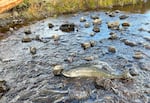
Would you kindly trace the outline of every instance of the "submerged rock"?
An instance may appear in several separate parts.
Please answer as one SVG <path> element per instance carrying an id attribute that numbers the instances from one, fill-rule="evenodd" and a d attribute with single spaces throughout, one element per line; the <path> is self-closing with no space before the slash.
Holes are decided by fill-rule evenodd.
<path id="1" fill-rule="evenodd" d="M 90 33 L 90 36 L 95 36 L 96 34 L 97 33 L 94 32 Z"/>
<path id="2" fill-rule="evenodd" d="M 4 80 L 0 80 L 0 99 L 9 89 L 7 85 L 6 86 L 6 81 Z"/>
<path id="3" fill-rule="evenodd" d="M 89 57 L 85 57 L 84 60 L 89 61 L 95 60 L 94 59 L 94 57 L 92 56 L 87 56 Z"/>
<path id="4" fill-rule="evenodd" d="M 95 15 L 91 15 L 91 17 L 90 15 L 91 19 L 95 20 L 93 19 L 99 19 L 99 16 Z"/>
<path id="5" fill-rule="evenodd" d="M 127 27 L 131 25 L 129 24 L 131 23 L 126 22 L 122 23 L 122 26 L 126 26 Z"/>
<path id="6" fill-rule="evenodd" d="M 73 23 L 65 23 L 67 24 L 63 24 L 60 26 L 60 30 L 64 32 L 70 32 L 75 30 L 75 24 Z"/>
<path id="7" fill-rule="evenodd" d="M 99 88 L 97 89 L 102 88 L 106 90 L 110 90 L 113 86 L 114 88 L 114 85 L 112 81 L 110 80 L 112 79 L 107 79 L 97 78 L 95 82 L 96 89 L 97 88 Z"/>
<path id="8" fill-rule="evenodd" d="M 142 70 L 149 71 L 150 71 L 150 63 L 148 62 L 141 62 L 140 61 L 139 66 Z"/>
<path id="9" fill-rule="evenodd" d="M 82 90 L 72 90 L 69 92 L 69 96 L 71 99 L 82 100 L 88 98 L 90 95 L 88 91 Z"/>
<path id="10" fill-rule="evenodd" d="M 94 26 L 93 29 L 94 32 L 100 32 L 100 28 L 98 26 Z"/>
<path id="11" fill-rule="evenodd" d="M 125 19 L 129 17 L 128 15 L 122 15 L 118 17 L 121 19 Z"/>
<path id="12" fill-rule="evenodd" d="M 32 40 L 30 37 L 26 36 L 22 38 L 22 42 L 31 42 Z"/>
<path id="13" fill-rule="evenodd" d="M 90 27 L 90 23 L 88 22 L 87 21 L 84 25 L 85 28 L 89 28 Z"/>
<path id="14" fill-rule="evenodd" d="M 112 33 L 111 31 L 110 36 L 108 39 L 113 40 L 117 39 L 118 37 L 116 33 Z"/>

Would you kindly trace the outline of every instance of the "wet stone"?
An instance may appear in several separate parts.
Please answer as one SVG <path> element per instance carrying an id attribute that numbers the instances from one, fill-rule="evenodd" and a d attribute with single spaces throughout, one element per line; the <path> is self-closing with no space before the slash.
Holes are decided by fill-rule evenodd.
<path id="1" fill-rule="evenodd" d="M 136 43 L 128 40 L 126 40 L 124 41 L 125 45 L 127 45 L 132 47 L 138 45 Z"/>
<path id="2" fill-rule="evenodd" d="M 143 38 L 147 41 L 150 41 L 150 37 L 145 37 Z"/>
<path id="3" fill-rule="evenodd" d="M 108 22 L 107 24 L 108 28 L 113 29 L 119 29 L 120 23 L 117 21 L 113 22 Z"/>
<path id="4" fill-rule="evenodd" d="M 60 30 L 64 32 L 70 32 L 75 30 L 75 24 L 71 23 L 66 23 L 68 24 L 63 24 L 60 26 Z"/>
<path id="5" fill-rule="evenodd" d="M 26 36 L 22 38 L 22 42 L 31 42 L 32 40 L 30 37 Z"/>
<path id="6" fill-rule="evenodd" d="M 108 49 L 109 52 L 115 53 L 116 52 L 116 48 L 113 46 L 109 46 Z"/>
<path id="7" fill-rule="evenodd" d="M 126 22 L 122 23 L 122 27 L 123 26 L 127 27 L 130 26 L 130 23 Z"/>
<path id="8" fill-rule="evenodd" d="M 94 32 L 100 32 L 100 28 L 98 26 L 94 26 L 93 29 Z"/>
<path id="9" fill-rule="evenodd" d="M 122 11 L 118 10 L 115 10 L 115 13 L 120 13 Z"/>
<path id="10" fill-rule="evenodd" d="M 90 36 L 95 36 L 96 34 L 97 33 L 94 32 L 90 33 Z"/>
<path id="11" fill-rule="evenodd" d="M 132 76 L 138 76 L 139 74 L 138 70 L 134 67 L 132 68 L 130 68 L 129 71 Z"/>
<path id="12" fill-rule="evenodd" d="M 102 21 L 101 19 L 96 19 L 94 20 L 93 21 L 93 25 L 99 25 L 103 22 Z"/>
<path id="13" fill-rule="evenodd" d="M 96 41 L 92 41 L 94 40 L 90 41 L 91 47 L 94 47 L 96 45 Z"/>
<path id="14" fill-rule="evenodd" d="M 83 17 L 81 17 L 80 20 L 80 22 L 86 22 L 86 19 Z"/>
<path id="15" fill-rule="evenodd" d="M 86 22 L 84 25 L 85 28 L 89 28 L 90 27 L 90 23 Z"/>
<path id="16" fill-rule="evenodd" d="M 97 89 L 101 88 L 106 90 L 110 90 L 113 86 L 114 88 L 114 86 L 113 82 L 109 79 L 107 79 L 97 78 L 95 82 L 95 86 Z"/>
<path id="17" fill-rule="evenodd" d="M 26 33 L 27 35 L 32 33 L 30 29 L 28 29 L 24 31 L 25 35 Z"/>
<path id="18" fill-rule="evenodd" d="M 34 47 L 30 47 L 30 53 L 34 55 L 35 53 L 36 55 L 36 48 Z"/>
<path id="19" fill-rule="evenodd" d="M 110 12 L 107 14 L 111 17 L 115 17 L 115 13 L 114 12 Z"/>
<path id="20" fill-rule="evenodd" d="M 60 35 L 56 34 L 54 34 L 53 36 L 52 34 L 52 38 L 55 42 L 56 41 L 60 39 Z"/>
<path id="21" fill-rule="evenodd" d="M 70 63 L 74 62 L 73 61 L 73 57 L 69 57 L 66 59 L 63 60 Z"/>
<path id="22" fill-rule="evenodd" d="M 48 23 L 48 27 L 51 28 L 55 27 L 54 26 L 52 23 Z"/>
<path id="23" fill-rule="evenodd" d="M 61 75 L 61 73 L 64 69 L 62 65 L 57 65 L 53 67 L 53 74 L 56 76 Z"/>
<path id="24" fill-rule="evenodd" d="M 87 42 L 83 43 L 81 43 L 81 46 L 84 50 L 91 47 L 91 43 Z"/>
<path id="25" fill-rule="evenodd" d="M 150 88 L 150 83 L 145 83 L 145 85 L 144 85 L 146 88 Z"/>
<path id="26" fill-rule="evenodd" d="M 111 33 L 109 38 L 107 39 L 114 40 L 118 38 L 118 37 L 116 33 Z"/>
<path id="27" fill-rule="evenodd" d="M 91 17 L 90 15 L 91 19 L 99 19 L 99 16 L 95 15 L 91 15 Z"/>
<path id="28" fill-rule="evenodd" d="M 89 57 L 85 57 L 84 60 L 89 61 L 95 60 L 94 59 L 94 57 L 92 56 L 87 56 Z"/>
<path id="29" fill-rule="evenodd" d="M 69 97 L 72 99 L 82 100 L 88 98 L 89 96 L 89 92 L 87 91 L 81 90 L 83 91 L 77 90 L 71 90 L 69 94 Z"/>
<path id="30" fill-rule="evenodd" d="M 150 63 L 141 62 L 140 61 L 139 66 L 142 70 L 149 71 L 150 71 Z"/>
<path id="31" fill-rule="evenodd" d="M 140 52 L 135 52 L 133 56 L 133 58 L 138 59 L 142 59 L 143 58 L 143 54 Z"/>
<path id="32" fill-rule="evenodd" d="M 89 42 L 84 42 L 86 43 L 81 43 L 81 46 L 84 50 L 91 47 L 91 43 Z"/>
<path id="33" fill-rule="evenodd" d="M 122 15 L 118 17 L 121 19 L 125 19 L 129 17 L 128 15 Z"/>

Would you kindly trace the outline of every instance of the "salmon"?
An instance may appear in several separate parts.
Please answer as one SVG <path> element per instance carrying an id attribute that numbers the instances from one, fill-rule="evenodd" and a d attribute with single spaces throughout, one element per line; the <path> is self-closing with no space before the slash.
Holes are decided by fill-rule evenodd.
<path id="1" fill-rule="evenodd" d="M 113 74 L 108 72 L 101 69 L 102 66 L 94 65 L 82 65 L 80 66 L 74 67 L 68 70 L 66 70 L 62 71 L 62 74 L 66 77 L 95 77 L 99 78 L 114 79 L 121 79 L 132 78 L 132 77 L 128 71 L 122 72 L 124 73 L 117 75 L 119 74 Z"/>

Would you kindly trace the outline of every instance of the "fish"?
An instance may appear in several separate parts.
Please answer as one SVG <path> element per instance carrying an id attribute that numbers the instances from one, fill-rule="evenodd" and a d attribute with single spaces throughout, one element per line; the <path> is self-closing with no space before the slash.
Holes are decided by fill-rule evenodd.
<path id="1" fill-rule="evenodd" d="M 64 70 L 62 71 L 62 75 L 66 77 L 72 77 L 70 78 L 77 77 L 94 77 L 98 78 L 113 79 L 121 79 L 132 78 L 131 73 L 130 75 L 129 71 L 124 71 L 123 73 L 119 74 L 114 74 L 107 71 L 101 69 L 102 66 L 96 65 L 79 65 L 81 66 L 74 67 L 68 70 Z"/>

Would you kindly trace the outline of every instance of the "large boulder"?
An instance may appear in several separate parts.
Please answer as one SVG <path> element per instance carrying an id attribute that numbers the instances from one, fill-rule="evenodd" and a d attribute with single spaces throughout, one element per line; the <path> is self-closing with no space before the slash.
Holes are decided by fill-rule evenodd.
<path id="1" fill-rule="evenodd" d="M 73 23 L 65 23 L 67 24 L 63 24 L 60 26 L 60 30 L 64 32 L 70 32 L 75 30 L 75 24 Z"/>

